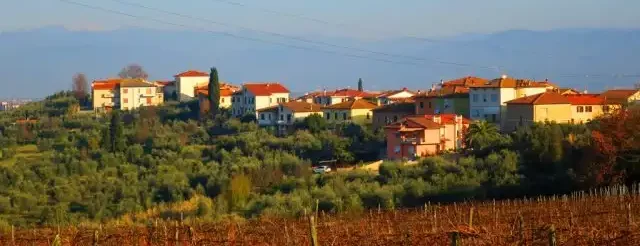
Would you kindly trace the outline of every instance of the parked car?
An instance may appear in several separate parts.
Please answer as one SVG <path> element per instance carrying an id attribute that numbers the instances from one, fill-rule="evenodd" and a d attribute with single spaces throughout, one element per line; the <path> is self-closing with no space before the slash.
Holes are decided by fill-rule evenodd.
<path id="1" fill-rule="evenodd" d="M 315 166 L 317 167 L 313 167 L 313 172 L 319 174 L 321 174 L 331 172 L 331 168 L 327 166 Z"/>

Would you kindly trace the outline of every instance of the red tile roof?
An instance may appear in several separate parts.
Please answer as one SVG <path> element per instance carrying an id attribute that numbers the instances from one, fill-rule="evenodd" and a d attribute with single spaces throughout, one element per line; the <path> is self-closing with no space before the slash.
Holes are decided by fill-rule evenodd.
<path id="1" fill-rule="evenodd" d="M 293 101 L 292 101 L 285 103 L 281 104 L 282 106 L 287 108 L 294 112 L 302 113 L 307 112 L 321 112 L 322 106 L 317 104 L 312 103 Z"/>
<path id="2" fill-rule="evenodd" d="M 469 88 L 463 86 L 453 85 L 451 86 L 447 86 L 437 90 L 425 92 L 415 96 L 415 98 L 420 98 L 437 97 L 446 96 L 461 95 L 468 94 L 469 92 Z"/>
<path id="3" fill-rule="evenodd" d="M 557 104 L 570 104 L 570 101 L 564 96 L 556 92 L 545 92 L 512 100 L 505 103 L 509 104 L 528 104 L 534 105 Z"/>
<path id="4" fill-rule="evenodd" d="M 343 97 L 349 97 L 353 98 L 358 97 L 362 98 L 369 97 L 373 97 L 377 95 L 375 94 L 364 91 L 360 91 L 352 89 L 341 89 L 333 91 L 322 92 L 319 96 Z"/>
<path id="5" fill-rule="evenodd" d="M 175 77 L 207 77 L 210 75 L 207 73 L 195 70 L 190 70 L 183 72 L 173 76 Z"/>
<path id="6" fill-rule="evenodd" d="M 243 87 L 247 89 L 246 90 L 250 92 L 256 96 L 268 96 L 275 93 L 289 93 L 289 90 L 285 87 L 279 83 L 275 82 L 270 82 L 272 83 L 247 83 L 243 84 Z"/>
<path id="7" fill-rule="evenodd" d="M 500 78 L 494 79 L 483 84 L 472 85 L 468 87 L 475 88 L 516 88 L 537 87 L 556 87 L 553 83 L 546 81 L 538 82 L 530 80 L 524 79 L 518 79 L 508 77 L 504 78 Z"/>
<path id="8" fill-rule="evenodd" d="M 628 102 L 629 98 L 640 91 L 640 90 L 628 89 L 617 89 L 613 90 L 608 90 L 600 94 L 601 97 L 605 99 L 607 103 L 623 104 Z"/>
<path id="9" fill-rule="evenodd" d="M 605 102 L 604 98 L 600 97 L 599 94 L 565 94 L 564 96 L 567 98 L 572 105 L 601 105 L 605 104 Z"/>
<path id="10" fill-rule="evenodd" d="M 98 80 L 94 81 L 92 84 L 92 88 L 95 90 L 112 90 L 117 88 L 122 80 L 123 79 L 116 78 L 112 78 L 114 79 Z"/>
<path id="11" fill-rule="evenodd" d="M 469 76 L 457 79 L 448 81 L 442 83 L 441 87 L 456 86 L 460 86 L 467 87 L 475 85 L 482 85 L 489 81 L 488 80 L 483 78 L 476 77 L 470 76 Z"/>
<path id="12" fill-rule="evenodd" d="M 356 100 L 351 100 L 344 102 L 324 107 L 326 109 L 374 109 L 378 106 L 364 99 L 358 99 Z"/>
<path id="13" fill-rule="evenodd" d="M 390 125 L 385 128 L 400 128 L 401 126 L 414 127 L 418 127 L 426 129 L 431 129 L 445 127 L 443 125 L 454 124 L 457 116 L 454 114 L 442 114 L 440 115 L 418 115 L 408 116 L 404 118 L 400 121 L 391 125 Z M 471 120 L 466 118 L 462 117 L 462 124 L 470 124 Z M 440 123 L 437 123 L 435 118 L 440 117 Z"/>

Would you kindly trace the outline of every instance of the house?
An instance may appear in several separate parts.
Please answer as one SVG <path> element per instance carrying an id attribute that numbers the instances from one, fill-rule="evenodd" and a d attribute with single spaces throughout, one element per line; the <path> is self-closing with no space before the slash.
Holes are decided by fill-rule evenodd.
<path id="1" fill-rule="evenodd" d="M 385 133 L 387 144 L 387 159 L 399 159 L 421 157 L 433 155 L 449 150 L 453 151 L 462 148 L 462 144 L 463 134 L 468 127 L 470 122 L 469 120 L 459 115 L 449 114 L 444 114 L 440 115 L 426 115 L 405 117 L 400 121 L 392 124 L 385 127 Z"/>
<path id="2" fill-rule="evenodd" d="M 155 84 L 163 88 L 164 96 L 165 100 L 173 100 L 177 101 L 179 99 L 178 96 L 176 86 L 176 82 L 174 81 L 156 81 Z"/>
<path id="3" fill-rule="evenodd" d="M 532 125 L 535 122 L 543 122 L 570 123 L 572 118 L 572 105 L 570 99 L 558 93 L 559 92 L 545 92 L 514 99 L 506 102 L 506 116 L 503 123 L 502 128 L 503 131 L 513 131 L 520 127 Z"/>
<path id="4" fill-rule="evenodd" d="M 323 92 L 319 91 L 312 91 L 314 92 L 309 92 L 297 98 L 295 98 L 295 101 L 311 103 L 315 103 L 316 101 L 316 99 L 315 98 L 323 94 Z"/>
<path id="5" fill-rule="evenodd" d="M 109 111 L 115 109 L 119 109 L 128 110 L 137 108 L 143 106 L 154 106 L 161 105 L 164 101 L 164 92 L 162 87 L 154 83 L 149 82 L 142 79 L 109 79 L 105 80 L 97 80 L 92 83 L 92 93 L 93 107 L 95 111 Z"/>
<path id="6" fill-rule="evenodd" d="M 258 123 L 262 126 L 277 126 L 278 134 L 282 135 L 292 131 L 294 127 L 295 122 L 303 120 L 309 116 L 315 114 L 322 116 L 322 106 L 320 105 L 306 102 L 290 101 L 273 106 L 257 110 L 258 114 Z"/>
<path id="7" fill-rule="evenodd" d="M 472 86 L 481 85 L 485 84 L 488 80 L 483 78 L 475 77 L 471 76 L 467 76 L 467 77 L 460 78 L 444 82 L 445 81 L 441 81 L 440 87 L 442 88 L 447 87 L 460 86 L 466 88 L 468 88 Z"/>
<path id="8" fill-rule="evenodd" d="M 564 96 L 568 99 L 571 105 L 571 118 L 570 122 L 573 123 L 580 124 L 585 123 L 605 113 L 605 109 L 609 106 L 605 104 L 605 100 L 598 94 L 565 94 Z"/>
<path id="9" fill-rule="evenodd" d="M 231 108 L 232 104 L 232 94 L 240 89 L 236 86 L 230 85 L 229 84 L 221 83 L 220 88 L 219 108 Z M 210 107 L 208 83 L 200 85 L 194 88 L 196 96 L 197 96 L 199 105 L 201 112 L 208 112 Z"/>
<path id="10" fill-rule="evenodd" d="M 372 123 L 372 110 L 378 107 L 369 101 L 364 99 L 355 99 L 332 105 L 326 106 L 322 109 L 324 117 L 328 122 L 333 123 L 347 123 L 351 122 L 361 124 L 368 124 Z"/>
<path id="11" fill-rule="evenodd" d="M 416 106 L 416 110 L 415 114 L 419 115 L 430 114 L 458 114 L 468 118 L 469 112 L 469 89 L 463 86 L 454 85 L 450 86 L 446 86 L 436 90 L 414 96 Z"/>
<path id="12" fill-rule="evenodd" d="M 375 100 L 378 105 L 386 105 L 394 103 L 403 101 L 403 102 L 413 97 L 416 93 L 411 91 L 406 88 L 399 90 L 387 91 L 380 94 L 375 98 L 377 100 Z"/>
<path id="13" fill-rule="evenodd" d="M 581 94 L 580 92 L 574 89 L 570 88 L 557 88 L 556 91 L 562 95 L 572 95 Z"/>
<path id="14" fill-rule="evenodd" d="M 640 102 L 640 90 L 634 89 L 616 89 L 612 90 L 607 90 L 599 95 L 604 99 L 607 106 L 605 111 L 607 112 L 611 110 L 620 108 L 620 107 L 632 104 L 636 104 Z"/>
<path id="15" fill-rule="evenodd" d="M 397 122 L 407 116 L 414 115 L 416 110 L 415 108 L 416 104 L 411 101 L 406 102 L 400 102 L 387 105 L 380 106 L 372 110 L 373 119 L 372 123 L 373 129 L 379 129 L 389 124 Z"/>
<path id="16" fill-rule="evenodd" d="M 120 91 L 119 86 L 121 79 L 107 79 L 105 80 L 97 80 L 91 83 L 92 91 L 92 99 L 93 109 L 96 111 L 110 111 L 113 109 L 120 109 Z"/>
<path id="17" fill-rule="evenodd" d="M 554 85 L 547 81 L 541 82 L 537 82 L 529 80 L 509 78 L 505 74 L 500 78 L 492 80 L 480 85 L 473 85 L 469 87 L 469 91 L 470 103 L 469 107 L 470 111 L 470 118 L 473 120 L 484 120 L 501 125 L 506 116 L 506 102 L 512 100 L 537 94 L 543 93 L 549 90 L 553 90 Z"/>
<path id="18" fill-rule="evenodd" d="M 189 70 L 175 75 L 174 74 L 176 91 L 179 101 L 183 102 L 195 99 L 194 88 L 201 84 L 208 83 L 209 79 L 209 74 L 204 72 L 193 70 Z"/>
<path id="19" fill-rule="evenodd" d="M 349 101 L 366 98 L 370 99 L 375 98 L 374 94 L 368 92 L 350 89 L 342 89 L 328 92 L 324 91 L 321 93 L 315 94 L 313 103 L 314 103 L 326 106 L 333 105 Z"/>
<path id="20" fill-rule="evenodd" d="M 247 113 L 252 114 L 256 114 L 257 110 L 277 105 L 281 103 L 285 103 L 289 101 L 290 93 L 288 89 L 279 83 L 275 82 L 271 82 L 267 83 L 247 83 L 243 84 L 241 89 L 232 94 L 232 116 L 239 117 Z"/>
<path id="21" fill-rule="evenodd" d="M 164 101 L 164 93 L 161 87 L 158 86 L 153 83 L 148 82 L 142 79 L 122 79 L 119 84 L 120 98 L 120 109 L 127 110 L 135 109 L 140 107 L 161 105 Z"/>

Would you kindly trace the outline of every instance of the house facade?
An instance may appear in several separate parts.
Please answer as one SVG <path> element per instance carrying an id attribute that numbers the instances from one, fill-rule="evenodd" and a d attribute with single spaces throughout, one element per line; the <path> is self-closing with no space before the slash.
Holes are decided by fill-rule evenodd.
<path id="1" fill-rule="evenodd" d="M 174 75 L 175 81 L 176 93 L 179 101 L 183 102 L 192 100 L 196 99 L 194 88 L 201 84 L 208 83 L 209 79 L 209 74 L 204 72 L 193 70 L 190 70 Z"/>
<path id="2" fill-rule="evenodd" d="M 469 102 L 470 118 L 473 120 L 483 120 L 500 125 L 503 123 L 506 118 L 507 102 L 515 99 L 537 94 L 543 93 L 549 90 L 553 90 L 553 84 L 547 81 L 543 82 L 538 82 L 527 80 L 510 78 L 506 76 L 489 81 L 484 84 L 470 86 L 469 91 Z"/>
<path id="3" fill-rule="evenodd" d="M 374 94 L 365 91 L 361 91 L 350 89 L 341 89 L 333 91 L 324 91 L 320 93 L 313 93 L 313 103 L 319 104 L 324 106 L 328 106 L 359 99 L 367 98 L 371 99 L 376 97 Z"/>
<path id="4" fill-rule="evenodd" d="M 279 83 L 275 82 L 268 83 L 245 83 L 239 91 L 232 94 L 232 114 L 236 117 L 240 117 L 246 114 L 256 114 L 257 110 L 277 105 L 281 103 L 285 103 L 289 101 L 290 93 L 288 89 Z"/>
<path id="5" fill-rule="evenodd" d="M 597 117 L 601 116 L 607 106 L 604 99 L 599 96 L 599 94 L 565 94 L 564 96 L 567 98 L 571 105 L 571 123 L 580 124 L 586 123 Z"/>
<path id="6" fill-rule="evenodd" d="M 387 105 L 380 106 L 372 110 L 373 118 L 372 123 L 373 129 L 380 129 L 385 126 L 399 121 L 408 116 L 414 115 L 416 110 L 414 102 L 408 101 L 410 102 L 400 102 Z"/>
<path id="7" fill-rule="evenodd" d="M 599 95 L 605 100 L 606 105 L 605 112 L 609 112 L 620 108 L 624 106 L 631 105 L 640 103 L 640 90 L 634 89 L 617 89 L 613 90 L 607 90 Z"/>
<path id="8" fill-rule="evenodd" d="M 457 114 L 465 117 L 469 117 L 469 89 L 462 86 L 447 86 L 439 89 L 422 94 L 420 94 L 414 97 L 415 101 L 416 114 L 420 115 L 427 114 Z"/>
<path id="9" fill-rule="evenodd" d="M 131 110 L 146 106 L 154 106 L 161 105 L 164 101 L 164 93 L 161 87 L 158 86 L 153 83 L 147 82 L 142 79 L 123 79 L 120 83 L 119 90 L 120 88 L 120 109 L 125 110 Z"/>
<path id="10" fill-rule="evenodd" d="M 453 151 L 462 148 L 462 144 L 463 134 L 468 127 L 470 121 L 459 115 L 445 114 L 440 115 L 427 115 L 406 117 L 400 121 L 392 124 L 385 127 L 385 134 L 387 142 L 387 159 L 410 159 L 434 155 L 449 150 Z"/>
<path id="11" fill-rule="evenodd" d="M 322 109 L 324 117 L 330 123 L 338 124 L 347 123 L 368 124 L 372 124 L 372 110 L 378 106 L 367 100 L 363 99 L 356 99 L 328 106 L 326 106 Z"/>
<path id="12" fill-rule="evenodd" d="M 116 109 L 120 109 L 120 91 L 119 86 L 121 79 L 109 79 L 105 80 L 98 80 L 94 81 L 91 85 L 92 89 L 92 103 L 94 111 L 101 112 L 107 112 Z"/>
<path id="13" fill-rule="evenodd" d="M 506 114 L 502 127 L 502 131 L 514 131 L 521 127 L 525 127 L 533 125 L 536 122 L 545 122 L 570 123 L 572 118 L 572 106 L 570 100 L 566 97 L 556 92 L 545 92 L 537 94 L 519 98 L 506 102 L 507 106 Z"/>
<path id="14" fill-rule="evenodd" d="M 323 114 L 321 105 L 311 103 L 294 101 L 290 101 L 277 105 L 257 110 L 258 114 L 258 124 L 262 126 L 272 126 L 276 127 L 277 132 L 280 136 L 291 132 L 294 130 L 294 124 L 299 121 L 301 121 L 314 114 L 322 116 Z"/>

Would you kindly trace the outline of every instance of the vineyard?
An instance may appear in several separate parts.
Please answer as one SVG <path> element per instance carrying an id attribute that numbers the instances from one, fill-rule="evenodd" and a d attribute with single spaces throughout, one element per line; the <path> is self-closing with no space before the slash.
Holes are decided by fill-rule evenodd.
<path id="1" fill-rule="evenodd" d="M 370 210 L 358 215 L 329 216 L 321 212 L 297 219 L 266 218 L 236 222 L 229 221 L 210 224 L 191 224 L 174 221 L 150 221 L 147 225 L 131 226 L 104 225 L 97 228 L 81 227 L 25 229 L 17 229 L 3 232 L 0 238 L 0 245 L 199 245 L 312 245 L 312 228 L 316 230 L 318 245 L 453 245 L 452 240 L 459 245 L 640 245 L 640 197 L 623 189 L 596 193 L 577 193 L 570 196 L 455 204 L 446 205 L 428 204 L 419 208 L 392 211 Z M 315 217 L 314 222 L 308 217 Z"/>

